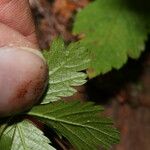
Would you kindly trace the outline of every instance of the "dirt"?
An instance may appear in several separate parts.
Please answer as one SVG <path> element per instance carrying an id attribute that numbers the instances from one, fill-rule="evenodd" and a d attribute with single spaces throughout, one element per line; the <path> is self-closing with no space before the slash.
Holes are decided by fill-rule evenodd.
<path id="1" fill-rule="evenodd" d="M 106 108 L 104 114 L 108 116 L 113 118 L 116 126 L 120 130 L 121 134 L 121 139 L 120 144 L 113 146 L 112 150 L 150 150 L 150 53 L 149 51 L 150 45 L 148 41 L 146 50 L 138 61 L 134 60 L 129 60 L 127 64 L 123 68 L 118 71 L 114 70 L 109 73 L 91 80 L 84 86 L 78 88 L 78 93 L 73 96 L 71 99 L 90 100 L 102 105 Z M 40 47 L 43 49 L 48 48 L 52 40 L 58 35 L 62 37 L 67 42 L 75 41 L 79 38 L 71 32 L 75 14 L 89 3 L 89 0 L 30 0 L 30 2 L 37 27 L 37 31 Z M 55 142 L 59 145 L 59 149 L 70 149 L 65 141 L 60 141 L 56 138 Z"/>

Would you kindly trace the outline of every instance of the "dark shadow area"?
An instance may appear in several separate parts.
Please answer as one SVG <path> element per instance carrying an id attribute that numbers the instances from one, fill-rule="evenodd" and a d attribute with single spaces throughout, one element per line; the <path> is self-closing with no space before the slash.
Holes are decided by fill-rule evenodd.
<path id="1" fill-rule="evenodd" d="M 150 1 L 148 0 L 122 0 L 128 8 L 139 13 L 144 13 L 148 15 L 147 13 L 150 13 Z"/>
<path id="2" fill-rule="evenodd" d="M 53 129 L 46 126 L 44 126 L 44 130 L 43 130 L 45 135 L 47 136 L 45 137 L 48 137 L 52 143 L 51 145 L 57 149 L 58 150 L 69 150 L 71 145 L 69 143 L 64 137 L 60 138 L 58 135 Z"/>
<path id="3" fill-rule="evenodd" d="M 105 104 L 109 102 L 109 99 L 113 97 L 124 87 L 129 83 L 136 83 L 141 75 L 142 75 L 144 67 L 143 69 L 143 66 L 144 62 L 147 58 L 150 53 L 149 48 L 150 50 L 150 39 L 146 44 L 146 49 L 138 60 L 134 60 L 129 58 L 128 62 L 124 66 L 124 67 L 119 70 L 116 70 L 114 69 L 110 72 L 106 74 L 102 75 L 99 76 L 93 79 L 89 80 L 87 84 L 86 83 L 86 88 L 89 100 L 94 101 L 101 104 Z"/>

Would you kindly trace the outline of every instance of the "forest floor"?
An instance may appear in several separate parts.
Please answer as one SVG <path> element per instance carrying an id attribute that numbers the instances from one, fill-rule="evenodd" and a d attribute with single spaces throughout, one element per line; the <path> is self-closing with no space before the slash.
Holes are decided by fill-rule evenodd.
<path id="1" fill-rule="evenodd" d="M 90 100 L 102 105 L 106 108 L 104 114 L 114 119 L 115 125 L 121 132 L 121 139 L 120 143 L 112 148 L 112 150 L 150 150 L 150 54 L 149 50 L 150 46 L 150 40 L 147 44 L 146 49 L 139 60 L 129 60 L 127 64 L 123 68 L 118 71 L 114 70 L 102 76 L 97 77 L 91 80 L 84 86 L 78 88 L 78 93 L 73 96 L 72 99 Z M 33 14 L 37 28 L 37 33 L 41 49 L 47 49 L 50 45 L 51 41 L 57 36 L 61 36 L 66 42 L 77 41 L 79 36 L 73 35 L 71 31 L 76 12 L 79 11 L 86 6 L 89 2 L 89 0 L 29 0 L 33 11 Z M 56 140 L 59 146 L 59 149 L 66 150 L 71 150 L 66 143 L 62 141 Z"/>

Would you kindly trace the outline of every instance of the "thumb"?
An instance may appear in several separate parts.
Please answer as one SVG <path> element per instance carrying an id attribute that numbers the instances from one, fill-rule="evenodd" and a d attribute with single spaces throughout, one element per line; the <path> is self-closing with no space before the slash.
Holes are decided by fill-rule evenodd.
<path id="1" fill-rule="evenodd" d="M 41 54 L 38 50 L 38 46 L 35 41 L 35 32 L 31 38 L 29 33 L 27 29 L 25 29 L 26 24 L 20 23 L 16 24 L 12 22 L 19 22 L 19 20 L 9 20 L 9 14 L 15 12 L 10 12 L 5 15 L 5 19 L 2 20 L 7 20 L 8 23 L 1 22 L 0 25 L 0 117 L 3 117 L 17 114 L 30 108 L 36 103 L 38 102 L 45 89 L 47 85 L 48 73 L 47 66 Z M 0 8 L 2 3 L 10 0 L 0 0 Z M 29 22 L 27 16 L 25 22 Z M 21 0 L 22 2 L 27 0 Z M 1 10 L 0 12 L 0 18 L 1 16 Z M 13 7 L 15 3 L 11 6 Z M 20 1 L 20 0 L 16 0 L 16 1 Z M 14 2 L 15 0 L 12 0 Z M 11 9 L 11 7 L 8 8 Z"/>

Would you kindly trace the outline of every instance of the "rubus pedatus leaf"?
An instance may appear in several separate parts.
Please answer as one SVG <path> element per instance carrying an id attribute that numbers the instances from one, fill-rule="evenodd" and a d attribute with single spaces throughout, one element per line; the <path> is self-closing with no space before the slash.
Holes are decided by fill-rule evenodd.
<path id="1" fill-rule="evenodd" d="M 7 127 L 0 126 L 0 150 L 56 150 L 50 144 L 50 142 L 48 138 L 44 136 L 43 132 L 33 125 L 33 124 L 26 120 L 23 121 L 15 124 L 13 124 L 11 125 L 6 128 Z"/>
<path id="2" fill-rule="evenodd" d="M 8 124 L 3 124 L 1 125 L 0 126 L 0 150 L 11 150 L 12 138 L 8 136 L 3 136 L 5 137 L 1 138 L 4 130 L 6 129 L 7 125 Z"/>
<path id="3" fill-rule="evenodd" d="M 45 123 L 49 126 L 53 128 L 58 132 L 68 139 L 68 141 L 72 144 L 79 150 L 97 150 L 98 146 L 101 145 L 105 148 L 110 148 L 111 145 L 118 142 L 119 140 L 119 135 L 118 131 L 114 128 L 112 126 L 112 121 L 97 114 L 102 111 L 104 110 L 100 106 L 96 106 L 92 103 L 90 102 L 82 104 L 79 102 L 69 102 L 65 103 L 65 102 L 60 101 L 58 102 L 54 102 L 50 104 L 45 105 L 35 106 L 28 114 L 37 118 Z"/>
<path id="4" fill-rule="evenodd" d="M 144 49 L 146 40 L 149 32 L 149 28 L 147 28 L 150 23 L 150 7 L 144 5 L 145 1 L 138 1 L 134 2 L 129 0 L 96 0 L 90 4 L 84 9 L 77 14 L 76 20 L 74 26 L 73 32 L 77 34 L 85 34 L 81 42 L 86 47 L 91 51 L 92 55 L 91 68 L 89 68 L 88 73 L 89 77 L 94 77 L 102 73 L 105 73 L 109 71 L 113 68 L 118 69 L 122 67 L 127 61 L 128 56 L 132 58 L 138 58 Z M 146 2 L 149 4 L 146 4 L 150 6 L 150 2 Z"/>
<path id="5" fill-rule="evenodd" d="M 84 72 L 78 72 L 87 69 L 90 59 L 89 60 L 89 55 L 87 49 L 86 49 L 78 43 L 73 43 L 66 47 L 63 42 L 60 38 L 56 38 L 53 42 L 51 46 L 50 52 L 46 51 L 43 52 L 45 58 L 46 58 L 49 68 L 49 85 L 48 90 L 46 96 L 41 104 L 45 104 L 50 102 L 59 100 L 61 96 L 62 97 L 65 97 L 73 95 L 76 91 L 72 86 L 78 86 L 83 84 L 87 81 L 85 80 L 87 76 Z"/>

